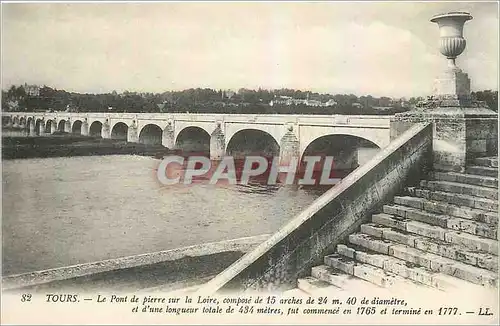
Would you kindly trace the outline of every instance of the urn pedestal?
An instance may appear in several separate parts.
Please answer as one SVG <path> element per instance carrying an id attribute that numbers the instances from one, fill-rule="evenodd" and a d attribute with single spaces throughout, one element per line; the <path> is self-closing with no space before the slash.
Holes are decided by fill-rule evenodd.
<path id="1" fill-rule="evenodd" d="M 470 85 L 470 80 L 467 73 L 462 72 L 459 68 L 454 69 L 448 69 L 434 80 L 434 97 L 439 101 L 439 105 L 443 107 L 456 107 L 471 106 L 472 104 Z"/>

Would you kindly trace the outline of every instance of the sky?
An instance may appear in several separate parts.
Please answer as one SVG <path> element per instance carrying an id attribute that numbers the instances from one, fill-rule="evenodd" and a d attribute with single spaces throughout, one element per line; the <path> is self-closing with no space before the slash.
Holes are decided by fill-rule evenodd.
<path id="1" fill-rule="evenodd" d="M 446 65 L 446 58 L 439 53 L 439 28 L 428 20 L 436 14 L 452 11 L 469 11 L 474 19 L 466 23 L 464 31 L 467 47 L 457 60 L 457 65 L 470 75 L 472 90 L 498 89 L 498 59 L 499 35 L 498 4 L 494 2 L 206 2 L 150 2 L 146 3 L 2 3 L 2 89 L 25 83 L 43 85 L 76 92 L 100 93 L 114 91 L 160 92 L 198 87 L 219 89 L 262 88 L 270 89 L 291 88 L 326 93 L 402 97 L 431 95 L 433 80 Z"/>

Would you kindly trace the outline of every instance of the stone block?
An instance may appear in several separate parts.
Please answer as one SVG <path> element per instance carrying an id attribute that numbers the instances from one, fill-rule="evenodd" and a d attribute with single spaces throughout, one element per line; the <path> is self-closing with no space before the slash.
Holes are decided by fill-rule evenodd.
<path id="1" fill-rule="evenodd" d="M 494 225 L 498 225 L 498 213 L 490 212 L 485 212 L 479 215 L 479 213 L 477 219 L 477 220 L 488 224 Z"/>
<path id="2" fill-rule="evenodd" d="M 361 233 L 367 234 L 375 237 L 382 238 L 383 231 L 389 229 L 389 228 L 378 225 L 373 223 L 368 223 L 370 224 L 365 224 L 361 225 L 361 230 L 360 228 Z"/>
<path id="3" fill-rule="evenodd" d="M 388 254 L 389 252 L 390 243 L 383 240 L 377 239 L 371 236 L 364 234 L 351 234 L 349 237 L 349 242 L 356 245 L 384 254 Z"/>
<path id="4" fill-rule="evenodd" d="M 344 272 L 348 274 L 352 275 L 354 271 L 354 267 L 356 264 L 355 262 L 339 255 L 333 255 L 326 256 L 325 255 L 324 260 L 325 265 L 335 268 Z"/>
<path id="5" fill-rule="evenodd" d="M 356 258 L 359 262 L 364 263 L 381 268 L 383 268 L 384 264 L 384 261 L 389 258 L 389 256 L 381 254 L 369 253 L 363 251 L 357 250 L 356 253 Z"/>
<path id="6" fill-rule="evenodd" d="M 382 267 L 384 270 L 397 275 L 405 278 L 409 278 L 410 274 L 409 276 L 408 268 L 405 261 L 392 257 L 388 256 L 388 257 L 384 262 L 383 266 Z"/>
<path id="7" fill-rule="evenodd" d="M 479 250 L 496 255 L 498 255 L 498 241 L 492 239 L 484 238 L 473 235 L 467 233 L 463 233 L 455 231 L 450 231 L 445 233 L 445 241 L 451 243 L 461 245 L 471 250 Z"/>
<path id="8" fill-rule="evenodd" d="M 426 258 L 430 261 L 430 269 L 435 272 L 442 272 L 446 273 L 447 268 L 451 266 L 461 266 L 466 264 L 461 264 L 451 259 L 450 259 L 430 253 L 425 253 Z M 448 275 L 452 275 L 454 274 L 450 274 Z"/>
<path id="9" fill-rule="evenodd" d="M 378 224 L 384 225 L 388 227 L 391 227 L 402 230 L 406 230 L 406 224 L 408 220 L 403 218 L 390 215 L 386 214 L 376 214 L 372 215 L 372 222 Z"/>
<path id="10" fill-rule="evenodd" d="M 483 176 L 470 174 L 454 173 L 451 172 L 446 174 L 450 175 L 454 175 L 456 182 L 464 183 L 472 185 L 476 185 L 486 187 L 494 188 L 498 188 L 498 179 L 495 177 Z"/>
<path id="11" fill-rule="evenodd" d="M 384 271 L 372 266 L 363 264 L 355 266 L 354 271 L 354 276 L 358 277 L 369 282 L 382 287 L 389 287 L 393 285 L 395 281 L 395 276 L 383 272 Z"/>
<path id="12" fill-rule="evenodd" d="M 477 158 L 474 160 L 474 164 L 481 166 L 491 167 L 496 168 L 498 168 L 498 158 L 494 157 L 495 158 L 489 157 L 479 157 L 481 158 Z"/>
<path id="13" fill-rule="evenodd" d="M 498 257 L 493 255 L 490 255 L 482 253 L 478 253 L 476 254 L 477 258 L 477 266 L 481 268 L 484 268 L 490 270 L 494 272 L 498 272 Z"/>
<path id="14" fill-rule="evenodd" d="M 452 259 L 456 259 L 456 251 L 452 249 L 453 245 L 437 239 L 432 240 L 428 238 L 422 237 L 415 240 L 415 248 L 423 251 L 436 254 Z"/>
<path id="15" fill-rule="evenodd" d="M 323 265 L 319 265 L 321 266 L 316 266 L 311 269 L 311 276 L 324 282 L 326 282 L 336 287 L 340 290 L 345 284 L 352 276 L 344 273 L 331 267 Z"/>
<path id="16" fill-rule="evenodd" d="M 468 139 L 467 142 L 467 147 L 469 151 L 473 153 L 477 153 L 482 154 L 487 152 L 487 140 L 485 139 Z"/>
<path id="17" fill-rule="evenodd" d="M 424 210 L 429 212 L 431 213 L 448 215 L 452 215 L 461 216 L 462 211 L 456 206 L 451 205 L 446 203 L 440 202 L 428 201 L 423 202 Z"/>
<path id="18" fill-rule="evenodd" d="M 450 229 L 462 232 L 464 232 L 472 234 L 476 234 L 476 226 L 477 224 L 473 221 L 468 220 L 459 218 L 451 217 L 447 219 L 447 228 Z"/>
<path id="19" fill-rule="evenodd" d="M 418 209 L 423 209 L 423 205 L 424 201 L 422 198 L 405 196 L 404 197 L 396 196 L 394 199 L 394 203 L 400 205 L 412 207 Z"/>
<path id="20" fill-rule="evenodd" d="M 446 227 L 447 225 L 447 221 L 449 217 L 444 215 L 439 215 L 423 211 L 411 209 L 408 209 L 406 213 L 406 217 L 412 220 L 418 221 L 424 223 L 435 225 L 442 227 Z"/>
<path id="21" fill-rule="evenodd" d="M 424 183 L 424 187 L 434 191 L 450 192 L 455 193 L 472 196 L 479 197 L 483 197 L 494 200 L 498 199 L 498 190 L 496 189 L 479 186 L 460 183 L 456 183 L 447 181 L 439 181 L 428 181 Z"/>
<path id="22" fill-rule="evenodd" d="M 423 236 L 435 239 L 444 240 L 447 230 L 440 227 L 416 221 L 411 221 L 406 223 L 406 231 L 412 233 Z"/>
<path id="23" fill-rule="evenodd" d="M 411 267 L 407 267 L 407 270 L 408 278 L 414 281 L 432 287 L 436 287 L 434 286 L 435 282 L 433 280 L 434 273 L 423 268 L 415 266 Z"/>
<path id="24" fill-rule="evenodd" d="M 425 254 L 423 255 L 421 251 L 416 250 L 407 246 L 401 245 L 392 245 L 389 254 L 394 257 L 404 260 L 411 263 L 419 265 L 423 267 L 430 268 L 431 264 L 430 258 Z"/>
<path id="25" fill-rule="evenodd" d="M 472 268 L 465 268 L 466 265 L 452 264 L 448 264 L 446 265 L 440 265 L 440 271 L 443 273 L 477 284 L 482 285 L 483 281 L 481 274 L 481 270 Z"/>
<path id="26" fill-rule="evenodd" d="M 436 202 L 428 201 L 424 203 L 424 209 L 427 211 L 440 214 L 444 214 L 449 216 L 453 216 L 466 219 L 471 220 L 488 223 L 496 223 L 496 217 L 492 218 L 495 214 L 493 213 L 488 214 L 488 212 L 474 208 L 465 206 L 459 206 L 442 202 Z M 472 206 L 476 206 L 475 205 L 472 198 Z"/>
<path id="27" fill-rule="evenodd" d="M 337 247 L 337 252 L 341 255 L 348 257 L 348 258 L 355 259 L 355 255 L 356 251 L 354 249 L 350 248 L 343 244 L 338 244 Z"/>
<path id="28" fill-rule="evenodd" d="M 498 169 L 496 168 L 481 166 L 470 166 L 466 168 L 466 172 L 470 174 L 474 174 L 479 175 L 493 177 L 498 177 Z"/>
<path id="29" fill-rule="evenodd" d="M 463 206 L 487 210 L 491 210 L 496 212 L 498 207 L 498 203 L 490 199 L 486 199 L 472 196 L 446 192 L 440 191 L 435 191 L 427 190 L 428 192 L 426 198 L 430 200 L 438 201 L 447 203 L 459 206 Z M 416 194 L 418 197 L 419 193 L 417 190 Z"/>
<path id="30" fill-rule="evenodd" d="M 497 229 L 497 225 L 491 225 L 479 223 L 476 226 L 475 234 L 479 236 L 488 238 L 493 239 L 498 239 Z"/>
<path id="31" fill-rule="evenodd" d="M 475 266 L 478 265 L 478 255 L 480 255 L 480 253 L 473 252 L 467 251 L 462 248 L 458 246 L 453 246 L 449 249 L 451 250 L 445 252 L 452 252 L 451 249 L 452 248 L 453 252 L 455 253 L 455 257 L 447 256 L 445 257 L 451 258 L 464 263 Z"/>
<path id="32" fill-rule="evenodd" d="M 454 69 L 447 68 L 440 73 L 439 76 L 434 79 L 433 92 L 434 96 L 439 99 L 444 100 L 449 104 L 454 102 L 455 104 L 449 106 L 460 106 L 464 104 L 470 104 L 470 79 L 466 73 L 455 67 Z"/>
<path id="33" fill-rule="evenodd" d="M 398 232 L 398 231 L 390 229 L 388 229 L 383 231 L 383 238 L 394 242 L 406 245 L 413 247 L 415 247 L 415 240 L 419 238 L 418 237 L 407 233 Z"/>
<path id="34" fill-rule="evenodd" d="M 431 191 L 426 189 L 421 189 L 417 188 L 415 191 L 415 196 L 427 199 L 429 199 L 429 197 L 431 193 Z"/>
<path id="35" fill-rule="evenodd" d="M 406 209 L 404 206 L 394 205 L 384 205 L 383 208 L 383 212 L 387 214 L 396 215 L 402 217 L 406 217 Z"/>

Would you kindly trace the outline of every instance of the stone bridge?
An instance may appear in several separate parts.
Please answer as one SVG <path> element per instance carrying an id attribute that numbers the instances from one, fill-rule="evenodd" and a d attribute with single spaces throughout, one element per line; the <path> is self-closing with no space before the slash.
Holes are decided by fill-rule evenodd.
<path id="1" fill-rule="evenodd" d="M 150 144 L 160 144 L 170 149 L 179 149 L 187 151 L 196 151 L 209 150 L 211 159 L 218 159 L 227 154 L 235 155 L 239 152 L 272 153 L 277 151 L 282 158 L 294 156 L 300 158 L 306 151 L 311 152 L 324 153 L 325 148 L 346 154 L 357 152 L 360 147 L 377 150 L 386 146 L 390 140 L 390 116 L 336 115 L 275 115 L 221 114 L 157 113 L 76 113 L 56 112 L 52 113 L 36 112 L 2 112 L 4 126 L 23 129 L 31 136 L 43 136 L 59 131 L 76 134 Z"/>

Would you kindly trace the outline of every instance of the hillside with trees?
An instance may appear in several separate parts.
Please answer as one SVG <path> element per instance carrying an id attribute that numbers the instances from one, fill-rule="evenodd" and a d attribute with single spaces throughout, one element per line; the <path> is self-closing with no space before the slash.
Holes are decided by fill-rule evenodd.
<path id="1" fill-rule="evenodd" d="M 12 86 L 6 91 L 2 91 L 2 110 L 7 111 L 59 111 L 82 112 L 141 112 L 146 113 L 163 112 L 182 113 L 186 112 L 195 113 L 298 114 L 392 114 L 409 110 L 424 98 L 399 99 L 395 100 L 388 97 L 358 96 L 351 94 L 322 94 L 313 92 L 289 89 L 268 90 L 262 89 L 254 90 L 242 88 L 235 92 L 226 90 L 204 89 L 199 88 L 180 91 L 169 91 L 161 93 L 115 92 L 100 94 L 77 93 L 60 90 L 46 86 L 38 87 L 35 94 L 26 91 L 26 86 Z M 498 92 L 488 90 L 472 93 L 478 101 L 485 101 L 490 107 L 496 111 L 498 103 Z"/>

